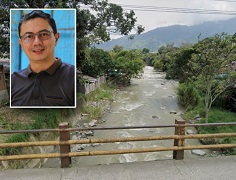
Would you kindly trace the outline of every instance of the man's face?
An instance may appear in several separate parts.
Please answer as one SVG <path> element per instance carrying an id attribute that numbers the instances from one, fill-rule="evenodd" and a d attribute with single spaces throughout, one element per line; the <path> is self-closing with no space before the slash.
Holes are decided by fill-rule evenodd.
<path id="1" fill-rule="evenodd" d="M 33 41 L 29 43 L 26 43 L 23 38 L 19 39 L 19 43 L 31 62 L 37 62 L 41 61 L 45 62 L 49 61 L 53 61 L 55 57 L 54 56 L 54 49 L 56 45 L 59 38 L 59 33 L 54 34 L 52 31 L 52 27 L 49 25 L 48 21 L 42 18 L 35 18 L 29 20 L 22 23 L 21 28 L 21 32 L 20 36 L 22 36 L 27 33 L 32 34 L 33 32 L 33 34 L 46 30 L 52 32 L 50 33 L 51 37 L 49 39 L 45 40 L 41 40 L 38 35 L 36 35 Z"/>

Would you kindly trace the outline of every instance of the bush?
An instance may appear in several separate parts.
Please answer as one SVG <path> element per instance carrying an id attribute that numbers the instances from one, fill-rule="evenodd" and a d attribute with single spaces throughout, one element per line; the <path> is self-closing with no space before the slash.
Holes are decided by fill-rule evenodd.
<path id="1" fill-rule="evenodd" d="M 198 90 L 196 89 L 194 84 L 189 82 L 187 82 L 179 85 L 177 94 L 178 96 L 178 102 L 184 107 L 188 109 L 191 109 L 197 106 L 200 102 L 201 97 L 200 96 Z"/>
<path id="2" fill-rule="evenodd" d="M 159 60 L 155 60 L 154 63 L 154 69 L 159 70 L 163 70 L 163 63 Z"/>

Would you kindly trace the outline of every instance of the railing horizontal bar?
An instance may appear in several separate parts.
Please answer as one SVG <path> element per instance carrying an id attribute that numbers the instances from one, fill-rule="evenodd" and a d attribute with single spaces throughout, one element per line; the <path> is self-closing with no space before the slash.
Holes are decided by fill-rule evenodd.
<path id="1" fill-rule="evenodd" d="M 180 150 L 184 150 L 201 149 L 210 149 L 227 148 L 235 148 L 236 146 L 236 144 L 223 144 L 219 145 L 209 145 L 191 146 L 185 146 L 179 147 L 181 146 L 163 147 L 146 148 L 136 149 L 127 149 L 108 151 L 90 151 L 89 155 L 91 156 L 96 155 L 109 155 L 118 154 L 135 153 L 143 153 L 150 152 L 167 151 L 172 151 L 176 150 L 176 151 Z M 74 157 L 77 156 L 77 152 L 71 152 L 73 153 L 69 153 L 70 157 Z M 82 156 L 80 155 L 78 154 L 78 156 Z"/>
<path id="2" fill-rule="evenodd" d="M 166 147 L 144 148 L 137 149 L 127 149 L 108 151 L 95 151 L 75 152 L 71 152 L 67 154 L 54 153 L 46 154 L 36 154 L 22 155 L 2 156 L 0 157 L 0 161 L 18 160 L 27 159 L 32 159 L 51 158 L 58 158 L 67 157 L 86 156 L 105 155 L 123 154 L 132 153 L 144 153 L 149 152 L 168 151 L 188 150 L 197 149 L 211 149 L 230 148 L 236 148 L 236 144 L 221 144 L 219 145 L 208 145 L 190 146 L 186 146 L 180 147 L 176 146 Z"/>
<path id="3" fill-rule="evenodd" d="M 80 144 L 99 143 L 107 143 L 122 142 L 141 141 L 161 140 L 180 139 L 190 139 L 209 138 L 215 138 L 232 137 L 236 137 L 236 133 L 219 133 L 217 134 L 203 134 L 183 135 L 179 135 L 159 136 L 155 136 L 135 137 L 118 138 L 100 139 L 83 139 L 64 141 L 48 141 L 28 142 L 8 143 L 2 143 L 0 144 L 0 148 L 7 148 L 12 147 L 10 148 L 19 147 L 38 146 L 52 146 L 63 145 Z"/>
<path id="4" fill-rule="evenodd" d="M 176 126 L 192 127 L 202 127 L 217 126 L 236 126 L 236 122 L 231 122 L 229 123 L 210 123 L 196 124 L 184 124 L 183 125 L 181 124 Z"/>
<path id="5" fill-rule="evenodd" d="M 25 130 L 0 130 L 0 134 L 6 134 L 23 133 L 29 133 L 46 132 L 53 132 L 70 131 L 80 131 L 97 130 L 111 130 L 128 129 L 137 129 L 154 128 L 161 128 L 176 127 L 176 125 L 160 125 L 156 126 L 134 126 L 116 127 L 95 127 L 81 128 L 77 128 L 59 129 L 43 129 Z"/>
<path id="6" fill-rule="evenodd" d="M 57 129 L 34 129 L 30 130 L 0 130 L 0 134 L 8 134 L 23 133 L 32 133 L 47 132 L 58 132 L 61 130 Z"/>
<path id="7" fill-rule="evenodd" d="M 195 127 L 214 126 L 236 126 L 236 123 L 232 123 L 234 122 L 230 123 L 213 123 L 195 124 L 184 124 L 180 125 L 176 124 L 170 125 L 163 125 L 145 126 L 136 126 L 114 127 L 97 127 L 81 128 L 77 128 L 59 129 L 43 129 L 25 130 L 0 130 L 0 134 L 5 134 L 22 133 L 29 133 L 48 132 L 52 132 L 71 131 L 78 131 L 97 130 L 110 130 L 129 129 L 140 129 L 159 128 L 166 128 L 183 126 L 186 127 Z"/>
<path id="8" fill-rule="evenodd" d="M 59 141 L 38 141 L 36 142 L 26 142 L 10 143 L 2 143 L 0 144 L 0 148 L 10 148 L 23 147 L 38 146 L 54 146 L 59 145 L 64 143 L 60 143 Z M 67 142 L 66 144 L 68 144 Z"/>
<path id="9" fill-rule="evenodd" d="M 182 135 L 175 139 L 193 139 L 208 138 L 216 138 L 231 137 L 236 137 L 236 133 L 219 133 L 215 134 L 196 134 L 186 135 Z"/>

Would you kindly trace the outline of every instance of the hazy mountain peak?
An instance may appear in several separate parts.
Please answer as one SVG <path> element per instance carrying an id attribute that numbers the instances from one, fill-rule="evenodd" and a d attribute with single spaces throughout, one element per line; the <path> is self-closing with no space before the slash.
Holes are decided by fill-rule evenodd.
<path id="1" fill-rule="evenodd" d="M 182 25 L 173 25 L 164 27 L 160 27 L 149 31 L 140 35 L 134 35 L 134 39 L 130 39 L 126 36 L 116 39 L 110 41 L 96 46 L 96 47 L 101 48 L 105 50 L 111 50 L 116 45 L 123 46 L 126 50 L 135 49 L 141 49 L 146 48 L 150 49 L 150 52 L 154 52 L 158 50 L 162 46 L 167 44 L 174 43 L 177 47 L 183 43 L 196 43 L 200 34 L 201 34 L 200 39 L 203 39 L 207 37 L 213 36 L 216 34 L 220 34 L 223 32 L 233 35 L 236 31 L 235 27 L 236 17 L 228 20 L 222 21 L 207 22 L 202 24 L 192 26 Z"/>

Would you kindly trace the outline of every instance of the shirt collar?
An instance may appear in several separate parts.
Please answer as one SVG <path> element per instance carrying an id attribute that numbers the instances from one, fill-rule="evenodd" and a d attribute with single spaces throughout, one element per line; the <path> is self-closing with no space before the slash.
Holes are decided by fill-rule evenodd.
<path id="1" fill-rule="evenodd" d="M 60 58 L 56 58 L 56 59 L 53 64 L 54 65 L 50 66 L 47 70 L 44 71 L 51 75 L 55 73 L 57 69 L 61 66 L 62 62 Z M 31 68 L 30 65 L 30 63 L 27 68 L 27 72 L 28 76 L 32 73 L 34 73 Z"/>

